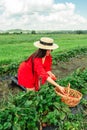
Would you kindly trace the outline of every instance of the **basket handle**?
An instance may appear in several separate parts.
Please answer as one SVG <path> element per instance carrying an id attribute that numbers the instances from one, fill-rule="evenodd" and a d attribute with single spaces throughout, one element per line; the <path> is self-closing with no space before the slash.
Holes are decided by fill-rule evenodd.
<path id="1" fill-rule="evenodd" d="M 68 92 L 67 95 L 68 96 L 69 96 L 70 86 L 70 82 L 67 87 Z"/>

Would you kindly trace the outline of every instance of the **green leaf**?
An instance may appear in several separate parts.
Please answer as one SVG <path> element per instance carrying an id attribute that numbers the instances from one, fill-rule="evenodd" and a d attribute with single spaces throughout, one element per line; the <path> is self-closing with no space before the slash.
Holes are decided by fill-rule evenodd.
<path id="1" fill-rule="evenodd" d="M 3 130 L 3 125 L 0 124 L 0 130 Z"/>
<path id="2" fill-rule="evenodd" d="M 29 101 L 28 99 L 25 103 L 25 106 L 28 107 L 32 104 L 32 100 Z"/>
<path id="3" fill-rule="evenodd" d="M 13 130 L 21 130 L 21 128 L 19 124 L 15 124 L 13 127 Z"/>
<path id="4" fill-rule="evenodd" d="M 63 120 L 64 120 L 66 116 L 65 113 L 61 112 L 60 115 L 60 119 Z"/>
<path id="5" fill-rule="evenodd" d="M 60 109 L 60 104 L 58 102 L 54 102 L 54 106 L 59 109 Z"/>
<path id="6" fill-rule="evenodd" d="M 5 130 L 9 129 L 11 127 L 11 123 L 9 122 L 5 122 L 3 128 Z"/>

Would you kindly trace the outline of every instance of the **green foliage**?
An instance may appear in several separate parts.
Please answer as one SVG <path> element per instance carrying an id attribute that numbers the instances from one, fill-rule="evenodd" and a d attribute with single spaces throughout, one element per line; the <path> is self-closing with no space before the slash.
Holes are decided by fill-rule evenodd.
<path id="1" fill-rule="evenodd" d="M 53 64 L 57 64 L 58 61 L 66 61 L 73 57 L 77 56 L 78 55 L 86 54 L 87 52 L 87 48 L 79 48 L 75 49 L 68 51 L 64 53 L 56 54 L 53 56 Z M 0 75 L 5 75 L 3 74 L 7 75 L 5 74 L 11 75 L 16 73 L 19 65 L 20 63 L 20 61 L 10 63 L 8 63 L 12 61 L 7 62 L 6 60 L 4 64 L 1 63 L 0 70 Z"/>
<path id="2" fill-rule="evenodd" d="M 67 83 L 70 83 L 71 84 L 71 88 L 72 88 L 76 89 L 80 91 L 84 94 L 87 94 L 87 69 L 83 68 L 79 68 L 70 75 L 65 78 L 60 80 L 59 83 L 63 85 L 63 86 L 67 86 Z"/>
<path id="3" fill-rule="evenodd" d="M 43 37 L 43 34 L 23 34 L 19 35 L 15 34 L 8 35 L 8 34 L 6 35 L 0 35 L 0 75 L 13 73 L 17 72 L 17 68 L 20 62 L 24 60 L 30 56 L 32 52 L 34 52 L 37 48 L 36 49 L 33 45 L 34 42 L 38 40 L 42 37 Z M 78 55 L 79 54 L 87 54 L 87 35 L 79 34 L 81 35 L 73 34 L 44 34 L 44 36 L 51 37 L 55 40 L 55 43 L 58 43 L 59 47 L 59 48 L 52 52 L 53 58 L 53 64 L 55 63 L 56 65 L 57 61 L 63 60 L 61 61 L 65 61 L 69 59 Z"/>
<path id="4" fill-rule="evenodd" d="M 53 58 L 53 63 L 55 64 L 59 61 L 64 61 L 64 62 L 69 60 L 70 58 L 77 57 L 79 55 L 87 54 L 87 48 L 77 48 L 73 49 L 69 51 L 63 52 L 59 54 L 56 53 Z"/>
<path id="5" fill-rule="evenodd" d="M 87 102 L 86 98 L 82 98 L 80 104 L 83 106 L 82 113 L 78 111 L 76 115 L 72 113 L 70 108 L 62 102 L 59 96 L 57 96 L 52 85 L 48 84 L 43 86 L 42 87 L 39 92 L 33 92 L 31 91 L 27 93 L 23 92 L 15 96 L 11 96 L 11 97 L 8 101 L 8 102 L 3 103 L 3 108 L 1 104 L 0 115 L 0 130 L 37 130 L 39 129 L 39 125 L 41 125 L 45 122 L 48 126 L 49 125 L 57 126 L 58 130 L 86 130 L 87 126 L 87 120 L 86 122 L 87 116 Z M 18 35 L 14 34 L 16 35 L 0 35 L 0 61 L 1 59 L 0 66 L 0 75 L 7 74 L 15 74 L 17 71 L 18 66 L 21 61 L 26 58 L 35 50 L 33 46 L 32 47 L 33 42 L 37 40 L 41 37 L 42 37 L 42 34 L 35 34 L 28 35 L 30 34 L 24 35 L 25 34 Z M 50 34 L 44 34 L 44 36 L 48 36 L 54 38 L 56 44 L 57 42 L 59 46 L 60 46 L 59 51 L 52 52 L 53 54 L 53 63 L 56 63 L 61 60 L 66 61 L 71 58 L 79 55 L 86 54 L 87 54 L 87 36 L 85 35 L 72 35 L 66 34 L 68 35 Z M 71 75 L 57 82 L 63 86 L 65 86 L 70 82 L 72 88 L 76 89 L 82 92 L 83 96 L 87 94 L 87 69 L 84 68 L 82 69 L 79 68 Z M 63 52 L 64 50 L 64 53 L 60 53 Z"/>
<path id="6" fill-rule="evenodd" d="M 5 74 L 10 75 L 15 74 L 17 70 L 19 64 L 17 63 L 10 63 L 12 64 L 4 65 L 0 66 L 0 75 L 5 75 L 3 74 L 7 75 Z"/>
<path id="7" fill-rule="evenodd" d="M 5 35 L 0 35 L 0 65 L 2 61 L 3 64 L 7 63 L 4 61 L 6 61 L 10 64 L 12 62 L 18 62 L 22 61 L 25 57 L 28 57 L 31 53 L 37 49 L 33 45 L 34 42 L 38 40 L 42 37 L 44 36 L 51 37 L 54 39 L 55 43 L 57 43 L 59 46 L 60 47 L 53 52 L 53 56 L 58 53 L 63 52 L 67 52 L 65 51 L 72 50 L 74 48 L 78 48 L 78 47 L 80 48 L 87 47 L 87 35 L 85 34 L 86 35 L 80 34 L 82 35 L 72 34 L 47 34 L 43 33 L 45 34 L 23 34 L 19 35 L 15 34 Z"/>
<path id="8" fill-rule="evenodd" d="M 13 97 L 9 98 L 9 100 L 7 103 L 7 105 L 3 106 L 4 107 L 0 109 L 0 130 L 16 130 L 14 129 L 21 130 L 39 130 L 40 125 L 41 125 L 44 123 L 48 125 L 52 125 L 57 127 L 58 129 L 59 130 L 78 130 L 83 129 L 85 130 L 86 126 L 86 122 L 84 127 L 84 119 L 86 119 L 87 113 L 86 114 L 87 104 L 87 100 L 84 98 L 82 99 L 80 104 L 82 104 L 83 108 L 86 108 L 81 110 L 83 111 L 79 111 L 75 114 L 73 114 L 68 106 L 62 102 L 59 96 L 57 96 L 52 85 L 48 83 L 47 85 L 42 86 L 40 90 L 37 92 L 29 91 L 31 92 L 25 93 L 27 92 L 22 92 Z M 85 78 L 87 74 L 87 69 L 79 69 L 76 71 L 70 76 L 66 78 L 59 81 L 58 81 L 61 85 L 65 86 L 67 82 L 70 82 L 72 87 L 75 88 L 76 88 L 84 94 L 83 88 L 86 90 L 84 86 L 85 82 L 87 82 L 87 78 Z M 82 80 L 83 85 L 76 86 L 77 84 L 75 79 L 77 79 L 78 83 L 80 85 Z M 79 77 L 80 79 L 79 81 L 78 79 Z M 87 91 L 86 92 L 87 94 Z"/>

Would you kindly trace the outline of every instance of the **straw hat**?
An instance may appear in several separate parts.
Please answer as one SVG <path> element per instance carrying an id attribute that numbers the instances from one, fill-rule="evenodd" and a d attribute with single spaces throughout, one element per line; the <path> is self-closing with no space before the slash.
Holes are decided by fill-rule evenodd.
<path id="1" fill-rule="evenodd" d="M 34 46 L 38 48 L 49 50 L 57 49 L 59 46 L 56 44 L 55 44 L 53 39 L 51 38 L 45 37 L 43 37 L 39 40 L 41 41 L 38 41 L 34 42 Z"/>

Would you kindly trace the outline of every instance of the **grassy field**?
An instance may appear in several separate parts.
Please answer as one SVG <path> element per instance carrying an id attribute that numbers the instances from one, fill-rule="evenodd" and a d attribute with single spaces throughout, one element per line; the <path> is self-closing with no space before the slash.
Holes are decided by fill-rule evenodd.
<path id="1" fill-rule="evenodd" d="M 64 52 L 70 50 L 74 48 L 83 47 L 87 47 L 87 34 L 79 34 L 81 35 L 75 34 L 18 34 L 20 35 L 14 34 L 7 35 L 9 34 L 6 35 L 0 35 L 0 64 L 9 64 L 9 63 L 21 61 L 27 57 L 33 52 L 37 49 L 33 45 L 34 42 L 38 40 L 42 37 L 46 37 L 45 36 L 53 38 L 56 44 L 57 43 L 59 45 L 59 49 L 56 50 L 52 52 L 54 56 L 57 53 Z"/>

